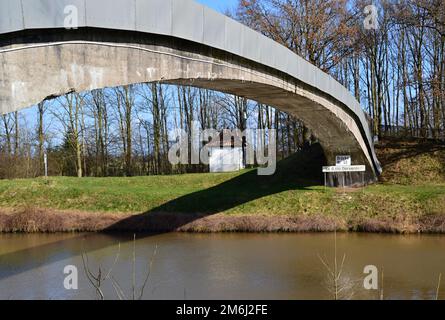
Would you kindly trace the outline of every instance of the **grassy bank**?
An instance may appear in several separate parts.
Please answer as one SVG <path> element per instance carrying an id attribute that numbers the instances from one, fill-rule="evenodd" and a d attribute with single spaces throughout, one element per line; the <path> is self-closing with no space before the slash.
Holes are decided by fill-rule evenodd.
<path id="1" fill-rule="evenodd" d="M 313 176 L 313 172 L 319 172 L 324 160 L 319 148 L 296 155 L 279 163 L 277 173 L 270 177 L 258 176 L 254 170 L 225 174 L 194 174 L 175 176 L 160 176 L 125 178 L 86 178 L 82 179 L 62 177 L 45 179 L 17 180 L 0 180 L 0 230 L 49 231 L 65 230 L 143 229 L 195 231 L 328 231 L 333 229 L 396 232 L 445 232 L 445 146 L 437 144 L 408 141 L 385 141 L 376 149 L 385 171 L 381 183 L 358 190 L 347 190 L 325 189 L 321 185 L 321 176 Z M 38 227 L 39 222 L 46 227 Z"/>

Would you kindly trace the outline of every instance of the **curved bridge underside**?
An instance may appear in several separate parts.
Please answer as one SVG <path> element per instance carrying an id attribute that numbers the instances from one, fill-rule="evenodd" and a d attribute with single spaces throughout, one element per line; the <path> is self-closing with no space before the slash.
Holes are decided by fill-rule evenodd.
<path id="1" fill-rule="evenodd" d="M 335 155 L 352 154 L 353 164 L 367 164 L 366 182 L 374 181 L 382 170 L 375 154 L 369 126 L 360 105 L 348 91 L 331 77 L 282 46 L 231 19 L 189 0 L 117 0 L 112 8 L 106 0 L 21 0 L 0 0 L 0 113 L 13 112 L 35 104 L 45 99 L 74 92 L 146 82 L 158 82 L 190 85 L 238 95 L 273 106 L 298 117 L 313 130 L 323 147 L 329 164 L 335 164 Z M 79 28 L 75 30 L 63 29 L 65 5 L 74 4 L 78 8 Z M 349 174 L 352 181 L 361 181 L 360 177 Z"/>

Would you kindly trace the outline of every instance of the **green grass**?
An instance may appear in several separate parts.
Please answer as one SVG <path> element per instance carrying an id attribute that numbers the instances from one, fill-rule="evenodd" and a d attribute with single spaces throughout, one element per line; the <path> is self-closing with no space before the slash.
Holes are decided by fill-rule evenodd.
<path id="1" fill-rule="evenodd" d="M 434 184 L 412 186 L 380 184 L 343 194 L 341 190 L 325 189 L 321 186 L 308 186 L 288 185 L 289 188 L 279 188 L 275 185 L 268 185 L 253 171 L 245 171 L 235 174 L 194 174 L 190 175 L 123 178 L 85 178 L 81 179 L 62 177 L 45 179 L 15 180 L 0 180 L 0 207 L 16 208 L 27 207 L 50 208 L 56 209 L 107 212 L 130 212 L 139 213 L 153 211 L 214 213 L 221 212 L 229 214 L 312 214 L 343 215 L 363 213 L 369 216 L 400 213 L 421 214 L 445 213 L 445 184 Z"/>
<path id="2" fill-rule="evenodd" d="M 400 184 L 400 174 L 394 173 L 401 163 L 407 163 L 405 156 L 398 162 L 391 158 L 391 173 L 397 180 L 385 179 L 385 182 L 343 194 L 342 190 L 326 189 L 321 186 L 321 177 L 312 177 L 310 173 L 319 172 L 323 161 L 321 149 L 309 152 L 302 153 L 280 162 L 275 176 L 258 176 L 255 170 L 245 170 L 237 173 L 217 174 L 195 174 L 125 178 L 83 178 L 57 177 L 20 180 L 0 180 L 0 208 L 22 208 L 26 207 L 95 212 L 137 213 L 154 212 L 167 212 L 212 214 L 219 213 L 238 215 L 251 214 L 274 215 L 318 215 L 339 216 L 343 218 L 412 216 L 416 217 L 424 215 L 445 214 L 445 182 L 442 178 L 428 179 L 423 184 L 421 178 L 410 184 Z M 416 167 L 411 169 L 418 174 L 427 169 Z M 420 161 L 419 163 L 428 165 L 432 162 Z M 429 171 L 428 177 L 435 176 Z M 416 156 L 425 157 L 425 153 Z M 441 170 L 436 176 L 442 174 Z"/>
<path id="3" fill-rule="evenodd" d="M 304 199 L 311 198 L 313 193 L 325 197 L 322 187 L 315 186 L 306 188 L 294 187 L 289 186 L 289 190 L 282 190 L 274 184 L 268 185 L 261 178 L 257 179 L 256 171 L 244 171 L 234 174 L 190 174 L 174 176 L 160 176 L 125 178 L 85 178 L 81 179 L 65 177 L 53 177 L 48 179 L 6 180 L 0 181 L 0 207 L 16 208 L 29 206 L 43 208 L 72 209 L 88 211 L 121 212 L 145 212 L 161 208 L 165 211 L 190 212 L 213 212 L 220 209 L 229 213 L 257 212 L 266 213 L 283 213 L 308 205 Z"/>
<path id="4" fill-rule="evenodd" d="M 207 174 L 199 175 L 192 174 L 177 176 L 160 176 L 125 178 L 85 178 L 57 177 L 20 180 L 0 180 L 0 207 L 7 207 L 34 206 L 44 208 L 73 209 L 93 211 L 137 212 L 151 209 L 182 196 L 217 185 L 236 176 L 235 174 L 219 175 L 211 175 Z"/>
<path id="5" fill-rule="evenodd" d="M 85 211 L 116 212 L 133 212 L 137 213 L 153 211 L 161 212 L 208 213 L 224 212 L 229 213 L 288 213 L 292 210 L 296 212 L 308 204 L 302 199 L 310 197 L 314 194 L 325 199 L 326 195 L 313 179 L 308 179 L 307 173 L 320 169 L 323 154 L 317 149 L 314 153 L 299 154 L 281 162 L 274 176 L 258 176 L 256 170 L 245 170 L 237 173 L 217 174 L 195 174 L 125 178 L 81 178 L 58 177 L 21 180 L 0 180 L 0 207 L 16 208 L 21 207 L 30 207 L 64 209 L 73 209 Z M 297 167 L 294 163 L 301 163 L 306 162 Z"/>

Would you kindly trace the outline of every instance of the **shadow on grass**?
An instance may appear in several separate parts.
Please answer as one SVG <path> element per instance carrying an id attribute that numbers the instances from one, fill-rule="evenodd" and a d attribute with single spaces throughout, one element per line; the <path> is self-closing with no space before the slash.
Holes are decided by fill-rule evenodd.
<path id="1" fill-rule="evenodd" d="M 256 170 L 251 170 L 230 180 L 213 187 L 183 196 L 168 202 L 147 212 L 121 221 L 110 227 L 105 231 L 136 230 L 140 232 L 171 232 L 198 219 L 232 209 L 251 201 L 290 190 L 308 190 L 309 187 L 323 184 L 321 168 L 326 162 L 320 145 L 314 145 L 309 150 L 303 151 L 279 162 L 275 174 L 270 176 L 259 176 Z M 280 203 L 271 203 L 271 204 L 279 207 Z"/>
<path id="2" fill-rule="evenodd" d="M 128 236 L 128 229 L 137 232 L 151 232 L 139 236 L 138 238 L 158 235 L 176 230 L 198 219 L 231 209 L 246 203 L 260 198 L 290 190 L 308 190 L 312 186 L 320 185 L 322 181 L 321 168 L 326 162 L 321 146 L 317 144 L 286 159 L 279 162 L 275 174 L 271 176 L 257 176 L 257 170 L 252 170 L 214 187 L 180 197 L 142 214 L 130 217 L 111 226 L 100 235 L 94 234 L 89 234 L 78 236 L 71 236 L 58 241 L 0 255 L 0 280 L 30 270 L 71 257 L 80 255 L 84 251 L 92 251 L 101 249 L 115 244 L 116 240 L 123 242 L 129 241 L 133 238 Z M 117 232 L 127 230 L 127 234 Z"/>

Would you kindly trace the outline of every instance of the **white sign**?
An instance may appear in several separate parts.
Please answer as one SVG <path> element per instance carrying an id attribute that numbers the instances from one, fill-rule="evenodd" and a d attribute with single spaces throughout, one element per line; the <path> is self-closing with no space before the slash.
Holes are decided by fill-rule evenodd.
<path id="1" fill-rule="evenodd" d="M 349 155 L 339 155 L 341 156 L 336 156 L 336 166 L 351 166 L 352 164 L 351 156 Z"/>
<path id="2" fill-rule="evenodd" d="M 356 166 L 327 166 L 323 167 L 323 173 L 327 173 L 346 172 L 365 172 L 366 170 L 366 166 L 364 165 L 360 165 Z"/>

